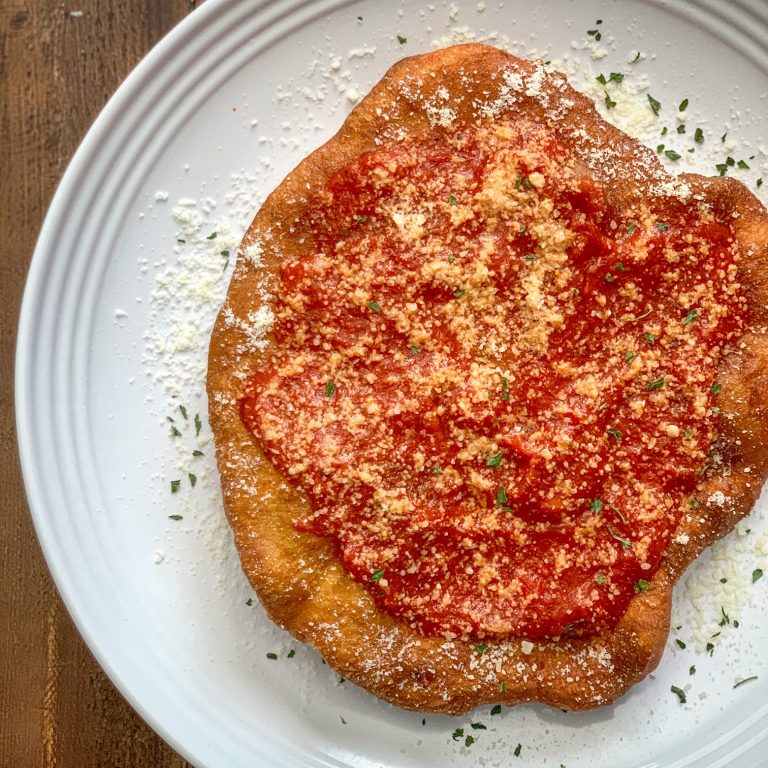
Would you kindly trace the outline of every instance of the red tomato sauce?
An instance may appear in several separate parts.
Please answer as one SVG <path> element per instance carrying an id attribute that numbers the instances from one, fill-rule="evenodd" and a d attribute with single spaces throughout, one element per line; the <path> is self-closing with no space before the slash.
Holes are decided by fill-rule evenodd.
<path id="1" fill-rule="evenodd" d="M 623 200 L 579 165 L 556 135 L 525 121 L 508 121 L 506 133 L 478 125 L 462 126 L 448 138 L 440 131 L 380 147 L 334 175 L 310 210 L 314 252 L 285 260 L 273 304 L 276 318 L 270 354 L 248 382 L 241 401 L 241 418 L 269 459 L 308 500 L 309 511 L 296 521 L 297 529 L 331 539 L 347 572 L 366 587 L 382 610 L 428 634 L 485 638 L 587 636 L 615 626 L 633 596 L 648 589 L 679 519 L 699 503 L 694 494 L 717 439 L 718 361 L 742 327 L 743 304 L 731 229 L 678 195 Z"/>

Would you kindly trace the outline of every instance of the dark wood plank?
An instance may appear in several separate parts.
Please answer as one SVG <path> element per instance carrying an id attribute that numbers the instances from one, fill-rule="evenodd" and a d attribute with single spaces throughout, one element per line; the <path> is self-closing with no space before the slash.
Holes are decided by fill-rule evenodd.
<path id="1" fill-rule="evenodd" d="M 0 499 L 0 562 L 2 566 L 0 605 L 0 768 L 100 768 L 181 768 L 188 765 L 145 725 L 109 682 L 84 645 L 53 587 L 33 532 L 20 477 L 15 442 L 12 383 L 16 324 L 25 274 L 45 211 L 68 160 L 102 106 L 145 53 L 196 5 L 190 0 L 0 0 L 0 291 Z"/>

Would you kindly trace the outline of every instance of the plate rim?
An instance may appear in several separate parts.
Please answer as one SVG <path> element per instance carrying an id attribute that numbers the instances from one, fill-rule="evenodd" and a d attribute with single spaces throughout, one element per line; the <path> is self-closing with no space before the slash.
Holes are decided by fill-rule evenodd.
<path id="1" fill-rule="evenodd" d="M 17 444 L 25 492 L 35 531 L 56 589 L 90 651 L 126 700 L 162 739 L 191 763 L 197 759 L 161 722 L 147 710 L 142 700 L 135 695 L 131 687 L 110 661 L 107 653 L 93 635 L 72 594 L 61 568 L 54 568 L 59 559 L 40 510 L 47 507 L 35 476 L 37 467 L 33 462 L 32 437 L 29 430 L 30 422 L 26 415 L 29 410 L 26 373 L 31 369 L 31 332 L 35 325 L 38 296 L 45 281 L 47 261 L 56 250 L 54 239 L 58 229 L 57 225 L 73 194 L 76 181 L 81 177 L 110 124 L 130 109 L 132 96 L 163 59 L 196 35 L 211 17 L 236 5 L 236 0 L 208 0 L 170 30 L 144 57 L 132 70 L 108 101 L 92 124 L 67 166 L 48 207 L 33 252 L 25 283 L 19 318 L 15 352 L 14 397 Z M 267 7 L 281 5 L 280 0 L 261 0 L 254 4 L 259 12 Z M 658 4 L 653 0 L 645 0 L 652 5 Z M 667 12 L 673 10 L 664 4 Z"/>

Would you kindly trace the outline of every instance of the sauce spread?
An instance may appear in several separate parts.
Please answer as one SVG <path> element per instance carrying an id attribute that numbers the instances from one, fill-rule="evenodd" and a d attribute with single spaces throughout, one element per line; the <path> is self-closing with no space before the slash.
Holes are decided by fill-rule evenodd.
<path id="1" fill-rule="evenodd" d="M 295 526 L 332 540 L 348 573 L 365 585 L 383 610 L 427 634 L 479 638 L 589 636 L 616 625 L 634 594 L 646 590 L 679 519 L 697 505 L 696 485 L 708 462 L 717 462 L 718 362 L 743 327 L 744 301 L 738 281 L 738 256 L 729 226 L 680 193 L 633 199 L 624 189 L 621 205 L 552 131 L 520 117 L 442 128 L 381 146 L 335 174 L 310 207 L 314 253 L 284 261 L 274 308 L 273 344 L 263 366 L 247 381 L 241 402 L 241 418 L 275 466 L 309 499 L 309 510 Z"/>

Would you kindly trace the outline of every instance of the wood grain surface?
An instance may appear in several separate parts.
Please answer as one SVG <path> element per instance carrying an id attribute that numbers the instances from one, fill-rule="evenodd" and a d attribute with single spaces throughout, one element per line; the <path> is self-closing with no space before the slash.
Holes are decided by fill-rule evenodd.
<path id="1" fill-rule="evenodd" d="M 72 623 L 50 579 L 33 530 L 20 477 L 13 416 L 13 362 L 17 320 L 25 276 L 40 226 L 58 181 L 91 123 L 121 82 L 152 46 L 197 5 L 189 0 L 0 0 L 0 310 L 2 321 L 0 328 L 0 562 L 2 566 L 0 605 L 0 768 L 99 768 L 180 768 L 190 765 L 172 751 L 125 702 L 91 656 Z"/>

